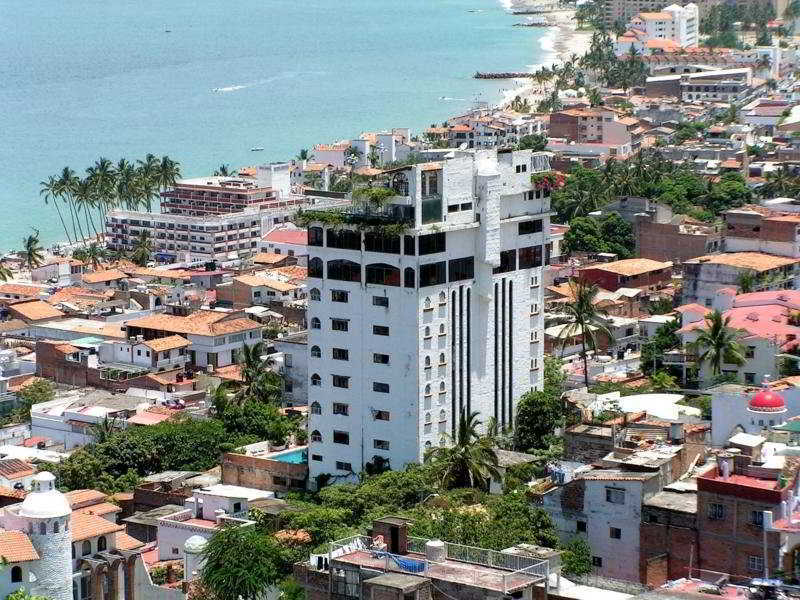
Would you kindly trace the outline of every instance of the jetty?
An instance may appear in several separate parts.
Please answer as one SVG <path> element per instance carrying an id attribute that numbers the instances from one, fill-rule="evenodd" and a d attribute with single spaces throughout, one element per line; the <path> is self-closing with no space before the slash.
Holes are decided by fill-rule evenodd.
<path id="1" fill-rule="evenodd" d="M 536 73 L 528 72 L 476 72 L 474 76 L 475 79 L 506 79 L 529 78 L 533 78 Z"/>

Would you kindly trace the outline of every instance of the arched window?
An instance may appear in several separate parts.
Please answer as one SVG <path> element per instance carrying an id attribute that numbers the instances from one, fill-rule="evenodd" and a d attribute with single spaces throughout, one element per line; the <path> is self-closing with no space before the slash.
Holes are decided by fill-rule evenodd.
<path id="1" fill-rule="evenodd" d="M 424 336 L 427 337 L 425 338 L 430 337 L 431 333 L 430 327 L 428 326 L 426 326 L 424 330 Z"/>
<path id="2" fill-rule="evenodd" d="M 307 277 L 324 278 L 323 267 L 323 262 L 319 257 L 314 257 L 309 260 L 308 265 L 308 270 Z"/>
<path id="3" fill-rule="evenodd" d="M 439 334 L 445 334 L 445 327 L 444 323 L 441 323 L 439 326 Z"/>
<path id="4" fill-rule="evenodd" d="M 445 384 L 444 382 L 440 382 L 439 388 L 439 392 L 443 394 L 446 390 Z"/>
<path id="5" fill-rule="evenodd" d="M 426 396 L 431 395 L 431 388 L 430 384 L 426 384 L 425 389 L 425 394 Z"/>
<path id="6" fill-rule="evenodd" d="M 313 401 L 310 407 L 310 410 L 311 414 L 321 415 L 321 406 L 318 401 Z"/>
<path id="7" fill-rule="evenodd" d="M 446 413 L 444 410 L 440 410 L 439 415 L 439 421 L 446 421 Z"/>
<path id="8" fill-rule="evenodd" d="M 445 355 L 444 353 L 440 353 L 439 358 L 439 363 L 441 364 L 445 364 L 446 362 Z"/>
<path id="9" fill-rule="evenodd" d="M 315 317 L 314 316 L 311 320 L 311 328 L 314 329 L 320 329 L 321 327 L 321 323 L 319 318 Z"/>
<path id="10" fill-rule="evenodd" d="M 404 286 L 408 288 L 415 288 L 415 272 L 413 268 L 407 267 L 404 271 Z"/>
<path id="11" fill-rule="evenodd" d="M 446 303 L 447 300 L 446 295 L 444 291 L 441 291 L 439 295 L 439 303 L 442 304 Z"/>
<path id="12" fill-rule="evenodd" d="M 313 345 L 315 346 L 312 346 L 310 351 L 311 355 L 311 357 L 316 358 L 320 358 L 321 356 L 321 350 L 319 346 Z"/>
<path id="13" fill-rule="evenodd" d="M 376 263 L 367 265 L 365 271 L 367 284 L 371 284 L 400 287 L 400 269 L 391 265 L 380 263 Z"/>
<path id="14" fill-rule="evenodd" d="M 11 570 L 11 582 L 22 582 L 22 570 L 20 566 L 14 566 Z"/>
<path id="15" fill-rule="evenodd" d="M 59 533 L 60 529 L 59 523 L 57 520 L 53 525 L 53 533 Z"/>
<path id="16" fill-rule="evenodd" d="M 320 290 L 316 288 L 312 288 L 310 291 L 310 299 L 313 301 L 320 301 L 321 297 Z"/>
<path id="17" fill-rule="evenodd" d="M 313 430 L 310 436 L 311 441 L 316 442 L 322 442 L 322 438 L 321 433 L 317 430 Z"/>
<path id="18" fill-rule="evenodd" d="M 425 366 L 426 368 L 431 366 L 431 360 L 429 356 L 426 356 L 425 359 Z"/>
<path id="19" fill-rule="evenodd" d="M 75 559 L 76 557 L 76 546 L 77 545 L 73 544 L 71 546 L 71 551 L 72 559 Z"/>
<path id="20" fill-rule="evenodd" d="M 42 536 L 43 535 L 47 533 L 47 527 L 46 523 L 43 522 L 39 524 L 39 532 Z"/>
<path id="21" fill-rule="evenodd" d="M 85 540 L 82 545 L 82 556 L 86 556 L 90 554 L 91 554 L 91 545 L 90 541 L 86 540 Z"/>
<path id="22" fill-rule="evenodd" d="M 431 301 L 430 297 L 426 297 L 424 303 L 424 308 L 427 309 L 431 308 Z"/>
<path id="23" fill-rule="evenodd" d="M 320 227 L 310 227 L 308 230 L 308 245 L 313 246 L 320 247 L 324 245 L 323 229 Z"/>
<path id="24" fill-rule="evenodd" d="M 328 279 L 353 282 L 361 282 L 361 268 L 359 264 L 348 260 L 338 259 L 328 261 L 327 265 Z"/>
<path id="25" fill-rule="evenodd" d="M 98 552 L 105 551 L 107 547 L 107 542 L 105 536 L 100 536 L 97 542 L 97 546 Z"/>
<path id="26" fill-rule="evenodd" d="M 317 374 L 316 373 L 311 376 L 311 385 L 314 386 L 321 386 L 321 377 Z"/>
<path id="27" fill-rule="evenodd" d="M 431 446 L 432 445 L 430 441 L 426 441 L 425 444 L 425 448 L 430 448 Z"/>
<path id="28" fill-rule="evenodd" d="M 430 412 L 426 412 L 425 417 L 425 423 L 429 423 L 433 420 L 432 419 Z"/>

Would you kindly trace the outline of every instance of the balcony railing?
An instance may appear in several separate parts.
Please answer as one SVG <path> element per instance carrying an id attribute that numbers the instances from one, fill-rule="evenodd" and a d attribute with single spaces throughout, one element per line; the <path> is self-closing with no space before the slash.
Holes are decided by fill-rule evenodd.
<path id="1" fill-rule="evenodd" d="M 688 353 L 682 350 L 667 351 L 661 355 L 661 359 L 664 364 L 678 364 L 678 365 L 695 363 L 698 359 L 697 355 L 692 353 Z"/>

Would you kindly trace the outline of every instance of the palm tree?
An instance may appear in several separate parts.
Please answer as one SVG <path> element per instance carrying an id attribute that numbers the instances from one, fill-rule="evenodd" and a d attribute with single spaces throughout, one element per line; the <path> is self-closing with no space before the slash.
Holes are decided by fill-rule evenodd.
<path id="1" fill-rule="evenodd" d="M 96 189 L 89 177 L 78 180 L 73 195 L 74 201 L 76 205 L 76 212 L 83 211 L 84 220 L 86 227 L 87 235 L 90 235 L 90 230 L 93 229 L 96 237 L 99 235 L 92 219 L 90 221 L 90 213 L 94 208 L 96 197 Z M 80 221 L 80 214 L 77 219 Z"/>
<path id="2" fill-rule="evenodd" d="M 116 205 L 117 201 L 117 184 L 115 167 L 109 159 L 101 157 L 95 163 L 92 167 L 87 168 L 87 177 L 93 189 L 93 197 L 92 208 L 98 211 L 101 222 L 101 231 L 105 234 L 102 225 L 104 224 L 106 207 L 112 207 Z M 91 216 L 92 224 L 97 236 L 97 229 L 94 224 L 94 216 L 92 212 Z"/>
<path id="3" fill-rule="evenodd" d="M 743 348 L 739 341 L 741 336 L 740 332 L 729 327 L 731 317 L 724 317 L 720 311 L 716 310 L 705 316 L 706 327 L 692 344 L 692 347 L 699 351 L 698 360 L 701 364 L 707 362 L 712 370 L 712 374 L 716 376 L 721 374 L 723 363 L 733 364 L 739 366 L 743 365 L 745 361 Z"/>
<path id="4" fill-rule="evenodd" d="M 54 176 L 50 176 L 47 181 L 40 182 L 40 195 L 44 197 L 44 201 L 47 206 L 49 204 L 49 200 L 53 200 L 53 204 L 55 207 L 60 221 L 67 237 L 68 242 L 73 243 L 57 201 L 59 196 L 58 192 L 59 186 L 59 180 Z"/>
<path id="5" fill-rule="evenodd" d="M 116 199 L 128 210 L 136 210 L 135 198 L 136 173 L 136 169 L 133 164 L 123 158 L 119 160 L 114 169 L 115 180 L 116 184 Z"/>
<path id="6" fill-rule="evenodd" d="M 19 254 L 26 267 L 31 270 L 40 266 L 44 263 L 44 251 L 40 243 L 38 230 L 34 229 L 34 233 L 28 236 L 23 239 L 23 249 Z"/>
<path id="7" fill-rule="evenodd" d="M 84 249 L 83 257 L 82 260 L 91 264 L 93 269 L 97 270 L 106 256 L 106 250 L 96 242 L 92 242 L 88 247 Z"/>
<path id="8" fill-rule="evenodd" d="M 152 242 L 149 233 L 146 231 L 141 231 L 137 239 L 131 254 L 131 260 L 140 267 L 145 267 L 150 260 L 151 255 L 153 251 Z"/>
<path id="9" fill-rule="evenodd" d="M 78 178 L 73 170 L 68 167 L 64 167 L 57 179 L 57 185 L 54 190 L 54 193 L 65 201 L 69 210 L 72 224 L 73 236 L 74 240 L 77 241 L 80 233 L 80 239 L 85 240 L 80 224 L 80 220 L 77 217 L 77 210 L 75 204 L 75 191 L 77 187 Z"/>
<path id="10" fill-rule="evenodd" d="M 600 289 L 597 285 L 582 281 L 573 281 L 569 284 L 573 301 L 565 305 L 566 322 L 557 336 L 562 342 L 562 351 L 570 339 L 579 336 L 581 340 L 581 350 L 580 355 L 583 362 L 585 385 L 589 387 L 588 358 L 587 349 L 598 351 L 598 334 L 602 334 L 613 340 L 612 335 L 605 324 L 600 318 L 608 313 L 604 310 L 596 307 L 596 298 Z"/>
<path id="11" fill-rule="evenodd" d="M 147 167 L 140 167 L 137 171 L 133 189 L 133 204 L 140 208 L 145 207 L 148 213 L 152 211 L 152 200 L 158 196 L 158 185 L 154 175 L 148 171 Z"/>
<path id="12" fill-rule="evenodd" d="M 659 371 L 650 375 L 650 385 L 654 391 L 664 391 L 674 389 L 677 387 L 677 379 L 665 371 Z"/>
<path id="13" fill-rule="evenodd" d="M 161 159 L 157 167 L 155 180 L 160 189 L 163 191 L 170 187 L 175 185 L 176 181 L 180 178 L 180 167 L 179 163 L 171 159 L 165 155 Z"/>
<path id="14" fill-rule="evenodd" d="M 0 263 L 0 281 L 7 281 L 11 279 L 13 275 L 10 269 L 5 266 L 1 261 Z"/>
<path id="15" fill-rule="evenodd" d="M 587 98 L 589 101 L 591 106 L 594 107 L 599 106 L 603 104 L 603 98 L 601 94 L 597 88 L 593 88 L 588 91 Z"/>
<path id="16" fill-rule="evenodd" d="M 304 185 L 309 188 L 318 190 L 322 189 L 323 183 L 323 179 L 322 175 L 318 172 L 307 172 L 304 177 Z"/>
<path id="17" fill-rule="evenodd" d="M 477 411 L 467 415 L 461 413 L 456 439 L 444 434 L 450 443 L 446 445 L 429 449 L 425 456 L 425 462 L 431 464 L 443 488 L 462 487 L 477 487 L 486 488 L 489 478 L 500 480 L 497 454 L 488 442 L 479 436 L 477 429 L 480 424 Z"/>
<path id="18" fill-rule="evenodd" d="M 765 175 L 766 183 L 762 185 L 759 191 L 763 197 L 784 197 L 791 194 L 796 190 L 798 183 L 798 179 L 790 174 L 788 167 L 784 165 L 777 170 L 771 171 Z"/>
<path id="19" fill-rule="evenodd" d="M 314 156 L 307 148 L 302 148 L 295 158 L 299 162 L 305 161 L 309 162 L 313 160 Z"/>
<path id="20" fill-rule="evenodd" d="M 372 168 L 376 168 L 379 163 L 381 159 L 380 153 L 378 152 L 377 148 L 373 146 L 367 156 L 367 160 L 368 160 Z"/>
<path id="21" fill-rule="evenodd" d="M 231 169 L 230 165 L 222 163 L 214 172 L 214 176 L 218 176 L 225 177 L 236 175 L 236 171 Z"/>

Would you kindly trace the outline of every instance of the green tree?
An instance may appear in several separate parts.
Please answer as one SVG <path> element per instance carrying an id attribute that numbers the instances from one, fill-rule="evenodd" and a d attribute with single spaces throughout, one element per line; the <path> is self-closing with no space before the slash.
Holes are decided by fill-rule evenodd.
<path id="1" fill-rule="evenodd" d="M 217 176 L 228 177 L 236 174 L 236 171 L 230 168 L 230 165 L 222 163 L 214 172 L 214 175 Z"/>
<path id="2" fill-rule="evenodd" d="M 521 137 L 516 148 L 518 150 L 523 150 L 544 151 L 546 148 L 549 140 L 545 134 L 532 134 Z"/>
<path id="3" fill-rule="evenodd" d="M 462 413 L 459 422 L 457 434 L 455 439 L 450 438 L 447 445 L 430 448 L 425 455 L 425 462 L 430 464 L 437 475 L 443 488 L 462 487 L 487 487 L 489 477 L 497 480 L 501 479 L 498 467 L 498 458 L 493 448 L 483 441 L 477 433 L 477 429 L 480 424 L 477 411 L 468 416 Z"/>
<path id="4" fill-rule="evenodd" d="M 106 249 L 96 242 L 92 242 L 89 246 L 84 249 L 82 257 L 80 260 L 87 262 L 91 265 L 93 269 L 97 270 L 106 257 Z"/>
<path id="5" fill-rule="evenodd" d="M 566 575 L 578 576 L 587 574 L 592 571 L 592 557 L 591 549 L 588 542 L 583 538 L 577 536 L 564 545 L 564 550 L 561 557 L 562 563 L 562 572 Z"/>
<path id="6" fill-rule="evenodd" d="M 15 419 L 21 422 L 29 422 L 31 407 L 39 403 L 52 401 L 55 397 L 55 388 L 53 384 L 47 380 L 40 379 L 22 388 L 18 395 L 19 401 L 14 412 Z"/>
<path id="7" fill-rule="evenodd" d="M 219 417 L 225 426 L 226 430 L 232 433 L 250 436 L 263 440 L 269 440 L 277 445 L 285 443 L 293 428 L 291 419 L 282 414 L 276 405 L 251 400 L 242 404 L 236 403 L 229 403 Z"/>
<path id="8" fill-rule="evenodd" d="M 674 390 L 677 386 L 677 381 L 675 377 L 664 371 L 659 371 L 654 373 L 650 377 L 650 386 L 654 391 L 661 392 L 668 390 Z"/>
<path id="9" fill-rule="evenodd" d="M 13 274 L 9 268 L 5 266 L 1 261 L 0 263 L 0 281 L 7 281 L 13 278 Z"/>
<path id="10" fill-rule="evenodd" d="M 204 564 L 200 576 L 201 583 L 211 592 L 217 600 L 259 600 L 264 597 L 268 588 L 280 581 L 281 551 L 275 539 L 254 527 L 246 526 L 231 526 L 217 531 L 208 542 L 203 551 Z"/>
<path id="11" fill-rule="evenodd" d="M 681 344 L 680 339 L 675 332 L 680 328 L 680 324 L 677 320 L 673 320 L 658 327 L 652 338 L 642 345 L 641 360 L 641 367 L 644 374 L 650 376 L 659 370 L 663 367 L 661 356 L 664 352 L 676 348 Z"/>
<path id="12" fill-rule="evenodd" d="M 33 595 L 28 592 L 23 586 L 10 594 L 6 595 L 6 600 L 49 600 L 47 597 L 38 595 Z"/>
<path id="13" fill-rule="evenodd" d="M 523 395 L 519 400 L 514 431 L 514 445 L 516 450 L 524 452 L 534 452 L 548 447 L 548 436 L 552 435 L 555 428 L 564 426 L 566 417 L 565 406 L 560 394 L 556 395 L 550 394 L 544 391 L 531 390 Z"/>
<path id="14" fill-rule="evenodd" d="M 43 198 L 46 206 L 52 200 L 60 221 L 64 230 L 66 236 L 69 243 L 72 243 L 72 239 L 60 208 L 58 200 L 60 199 L 58 179 L 54 176 L 50 176 L 47 181 L 40 182 L 40 194 Z"/>
<path id="15" fill-rule="evenodd" d="M 756 272 L 751 270 L 743 270 L 737 279 L 737 283 L 740 293 L 744 294 L 753 292 L 758 284 L 758 277 Z"/>
<path id="16" fill-rule="evenodd" d="M 299 162 L 306 161 L 311 162 L 314 158 L 313 152 L 312 154 L 308 149 L 304 148 L 299 151 L 295 158 Z"/>
<path id="17" fill-rule="evenodd" d="M 170 187 L 174 186 L 181 175 L 180 164 L 169 157 L 165 155 L 157 163 L 153 179 L 157 185 L 161 190 L 165 190 Z"/>
<path id="18" fill-rule="evenodd" d="M 607 313 L 596 306 L 596 298 L 600 288 L 595 284 L 579 281 L 571 281 L 570 286 L 572 301 L 565 305 L 564 309 L 566 321 L 558 336 L 562 343 L 562 350 L 570 338 L 580 336 L 581 342 L 581 350 L 580 354 L 584 367 L 585 386 L 589 387 L 588 356 L 588 350 L 598 351 L 598 333 L 610 339 L 614 338 L 601 318 Z"/>
<path id="19" fill-rule="evenodd" d="M 153 251 L 153 247 L 150 235 L 147 231 L 142 230 L 136 240 L 131 256 L 131 260 L 137 265 L 144 268 L 150 260 Z"/>
<path id="20" fill-rule="evenodd" d="M 34 230 L 33 234 L 26 236 L 23 240 L 23 248 L 19 255 L 24 265 L 30 270 L 32 270 L 40 266 L 44 263 L 44 250 L 40 243 L 38 230 Z"/>
<path id="21" fill-rule="evenodd" d="M 716 309 L 705 317 L 706 326 L 691 345 L 698 350 L 698 362 L 703 363 L 708 363 L 714 376 L 721 375 L 723 362 L 740 366 L 745 363 L 744 350 L 740 342 L 741 332 L 730 327 L 730 317 L 725 317 Z"/>

